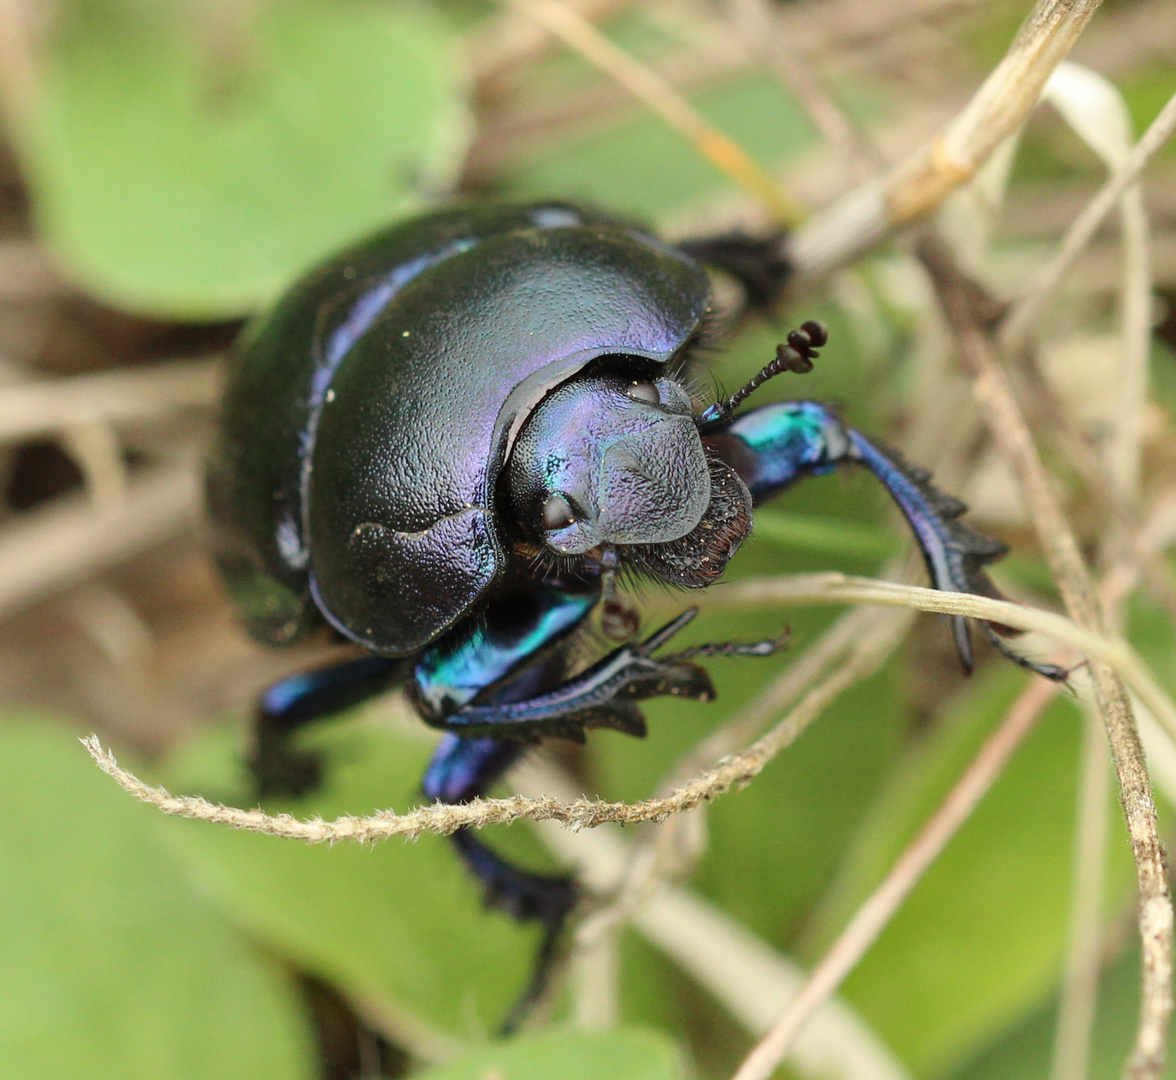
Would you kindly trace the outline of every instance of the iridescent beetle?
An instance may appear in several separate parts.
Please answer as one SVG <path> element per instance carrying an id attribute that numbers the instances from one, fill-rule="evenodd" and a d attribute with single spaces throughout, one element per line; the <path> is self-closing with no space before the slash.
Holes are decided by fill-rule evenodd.
<path id="1" fill-rule="evenodd" d="M 1006 550 L 959 521 L 964 505 L 931 487 L 928 476 L 841 422 L 829 407 L 813 401 L 784 401 L 736 414 L 741 401 L 775 373 L 808 370 L 827 335 L 817 322 L 793 331 L 773 362 L 732 397 L 705 406 L 695 401 L 680 380 L 712 309 L 707 264 L 734 275 L 754 304 L 775 301 L 788 271 L 778 244 L 730 236 L 672 246 L 615 218 L 577 206 L 543 203 L 523 206 L 475 205 L 439 211 L 395 226 L 320 266 L 291 290 L 242 344 L 230 375 L 207 479 L 218 563 L 247 629 L 268 645 L 288 644 L 325 625 L 371 654 L 284 680 L 266 692 L 259 709 L 254 767 L 263 790 L 302 791 L 317 779 L 318 762 L 287 747 L 289 732 L 403 682 L 424 721 L 445 731 L 423 779 L 426 797 L 456 804 L 484 793 L 531 743 L 548 736 L 583 740 L 586 728 L 611 727 L 639 737 L 645 729 L 637 701 L 665 694 L 708 700 L 714 692 L 699 655 L 770 655 L 779 641 L 706 646 L 671 655 L 654 655 L 694 614 L 688 611 L 640 642 L 635 617 L 614 592 L 618 570 L 697 590 L 715 581 L 752 528 L 753 509 L 801 478 L 856 462 L 877 477 L 907 518 L 936 588 L 995 595 L 983 568 Z M 452 839 L 494 906 L 546 927 L 535 974 L 507 1026 L 543 988 L 560 928 L 577 897 L 572 879 L 535 874 L 510 864 L 466 830 Z M 591 622 L 620 644 L 584 670 L 574 664 L 575 646 Z M 957 616 L 952 629 L 964 668 L 972 665 L 968 626 Z M 1000 652 L 1054 680 L 1065 672 L 1020 658 L 984 627 Z"/>

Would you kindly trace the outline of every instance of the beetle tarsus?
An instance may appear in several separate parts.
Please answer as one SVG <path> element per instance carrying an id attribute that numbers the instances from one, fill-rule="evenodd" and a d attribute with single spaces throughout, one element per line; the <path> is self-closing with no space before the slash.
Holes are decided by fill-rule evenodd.
<path id="1" fill-rule="evenodd" d="M 787 648 L 791 635 L 790 627 L 785 627 L 782 633 L 777 637 L 754 642 L 726 642 L 710 643 L 689 647 L 662 659 L 685 660 L 703 657 L 719 657 L 723 656 L 756 657 L 760 658 L 771 656 Z"/>
<path id="2" fill-rule="evenodd" d="M 543 935 L 535 960 L 530 981 L 499 1026 L 498 1033 L 504 1038 L 514 1035 L 530 1013 L 545 997 L 560 960 L 560 943 L 567 916 L 574 906 L 574 897 L 567 907 L 552 918 L 543 921 Z M 564 879 L 569 885 L 574 885 L 571 879 Z"/>
<path id="3" fill-rule="evenodd" d="M 1010 661 L 1053 681 L 1063 684 L 1068 684 L 1069 676 L 1075 668 L 1068 668 L 1044 662 L 1030 660 L 1007 645 L 990 623 L 982 622 L 981 624 L 993 648 Z"/>

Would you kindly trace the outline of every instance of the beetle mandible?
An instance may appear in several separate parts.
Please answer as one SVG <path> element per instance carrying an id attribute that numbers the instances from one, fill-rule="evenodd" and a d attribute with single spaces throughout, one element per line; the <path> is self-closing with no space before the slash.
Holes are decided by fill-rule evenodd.
<path id="1" fill-rule="evenodd" d="M 683 387 L 680 374 L 702 337 L 712 304 L 708 265 L 740 281 L 750 302 L 767 307 L 778 298 L 788 272 L 781 244 L 732 235 L 671 246 L 625 222 L 582 206 L 552 203 L 451 207 L 394 226 L 327 262 L 297 284 L 243 340 L 230 375 L 208 470 L 207 491 L 218 564 L 246 628 L 265 644 L 286 645 L 326 625 L 370 654 L 283 680 L 265 693 L 258 710 L 254 766 L 262 790 L 302 791 L 316 781 L 317 763 L 284 745 L 289 732 L 403 682 L 423 720 L 445 731 L 423 778 L 426 797 L 456 804 L 483 794 L 531 744 L 547 735 L 578 740 L 593 726 L 644 734 L 641 699 L 670 694 L 708 700 L 714 692 L 699 655 L 768 655 L 779 641 L 707 646 L 680 654 L 654 655 L 693 615 L 691 610 L 639 641 L 634 614 L 615 595 L 620 570 L 696 590 L 716 580 L 751 529 L 754 508 L 801 478 L 854 462 L 879 479 L 908 521 L 936 588 L 996 595 L 983 568 L 1006 551 L 959 520 L 965 506 L 930 485 L 929 475 L 842 422 L 828 406 L 803 399 L 736 411 L 763 381 L 784 371 L 808 371 L 827 335 L 820 323 L 804 323 L 757 377 L 727 399 L 701 404 Z M 451 838 L 493 905 L 546 928 L 536 970 L 507 1026 L 541 993 L 560 929 L 577 898 L 573 880 L 518 869 L 465 830 Z M 585 669 L 574 663 L 575 648 L 596 610 L 618 645 Z M 1051 679 L 1066 673 L 1013 653 L 984 625 L 1000 652 Z M 972 657 L 967 623 L 955 616 L 951 629 L 965 670 Z"/>

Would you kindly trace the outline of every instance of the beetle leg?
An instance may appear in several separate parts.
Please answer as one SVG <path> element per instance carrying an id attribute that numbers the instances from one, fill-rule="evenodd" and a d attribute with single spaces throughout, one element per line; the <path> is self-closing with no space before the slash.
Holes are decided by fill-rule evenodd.
<path id="1" fill-rule="evenodd" d="M 758 505 L 806 475 L 823 475 L 846 461 L 865 466 L 880 481 L 904 515 L 919 546 L 933 584 L 938 589 L 1001 597 L 984 568 L 1007 553 L 1005 544 L 978 533 L 960 520 L 967 506 L 931 485 L 929 471 L 906 463 L 897 452 L 882 447 L 841 422 L 827 406 L 811 401 L 792 401 L 763 406 L 704 430 L 704 442 L 738 472 Z M 1065 681 L 1067 671 L 1055 665 L 1030 661 L 1008 649 L 988 622 L 981 624 L 1003 655 L 1054 681 Z M 952 615 L 950 624 L 963 668 L 972 671 L 972 647 L 966 618 Z"/>
<path id="2" fill-rule="evenodd" d="M 314 789 L 320 781 L 322 765 L 318 755 L 292 748 L 289 741 L 293 732 L 316 721 L 330 717 L 390 689 L 405 678 L 408 668 L 407 661 L 368 655 L 287 677 L 272 685 L 262 696 L 255 714 L 253 749 L 248 764 L 260 795 L 300 795 Z"/>
<path id="3" fill-rule="evenodd" d="M 595 601 L 595 596 L 577 597 L 541 588 L 523 597 L 516 595 L 512 607 L 529 600 L 533 623 L 528 634 L 516 627 L 509 640 L 493 604 L 484 623 L 418 660 L 415 692 L 427 720 L 447 729 L 425 773 L 424 795 L 446 803 L 463 803 L 483 794 L 533 741 L 546 734 L 582 739 L 585 726 L 612 726 L 643 735 L 645 724 L 634 700 L 656 694 L 687 692 L 699 697 L 713 692 L 703 669 L 674 658 L 654 660 L 651 655 L 694 617 L 694 608 L 684 613 L 639 644 L 620 647 L 578 677 L 563 679 L 566 628 L 575 626 Z M 531 980 L 503 1024 L 504 1033 L 513 1030 L 545 990 L 555 962 L 560 931 L 578 896 L 571 877 L 541 875 L 515 867 L 484 844 L 469 829 L 460 829 L 451 837 L 461 857 L 483 886 L 487 903 L 522 921 L 536 921 L 543 930 Z M 472 694 L 471 673 L 497 680 L 480 693 Z M 455 698 L 468 701 L 445 715 L 429 707 L 443 702 L 451 707 Z M 437 681 L 444 672 L 453 680 L 446 689 Z M 506 667 L 512 656 L 516 669 Z"/>
<path id="4" fill-rule="evenodd" d="M 529 872 L 514 866 L 482 843 L 470 829 L 459 829 L 451 838 L 463 860 L 482 884 L 487 905 L 504 911 L 519 921 L 536 921 L 542 926 L 542 938 L 530 980 L 501 1026 L 503 1035 L 514 1030 L 546 989 L 555 962 L 560 931 L 577 900 L 576 885 L 570 876 L 550 876 Z M 436 750 L 424 776 L 423 789 L 426 796 L 444 803 L 463 803 L 484 794 L 525 749 L 525 744 L 486 738 L 465 738 L 446 732 Z"/>
<path id="5" fill-rule="evenodd" d="M 499 738 L 527 739 L 547 735 L 582 740 L 585 727 L 612 727 L 640 737 L 645 733 L 644 719 L 634 702 L 656 696 L 683 696 L 704 701 L 712 699 L 715 690 L 705 669 L 674 656 L 656 660 L 651 654 L 694 618 L 697 609 L 688 609 L 640 644 L 627 644 L 615 650 L 578 675 L 546 691 L 518 700 L 496 700 L 468 705 L 434 722 L 448 730 L 468 735 L 493 735 Z"/>
<path id="6" fill-rule="evenodd" d="M 738 231 L 714 236 L 688 240 L 677 244 L 678 248 L 702 263 L 722 271 L 735 278 L 743 288 L 750 307 L 761 310 L 771 309 L 779 300 L 792 270 L 792 264 L 787 252 L 786 237 L 780 233 L 764 238 L 754 238 Z"/>
<path id="7" fill-rule="evenodd" d="M 774 638 L 751 642 L 722 642 L 701 644 L 680 650 L 665 658 L 679 661 L 704 657 L 729 656 L 750 657 L 769 657 L 786 648 L 790 640 L 791 632 L 790 627 L 785 627 L 781 634 Z"/>

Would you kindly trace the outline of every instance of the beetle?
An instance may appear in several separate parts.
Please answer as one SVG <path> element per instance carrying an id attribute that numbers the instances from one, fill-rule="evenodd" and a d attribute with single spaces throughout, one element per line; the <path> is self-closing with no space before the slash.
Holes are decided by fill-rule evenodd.
<path id="1" fill-rule="evenodd" d="M 771 654 L 782 642 L 724 643 L 658 655 L 693 614 L 692 608 L 641 641 L 636 611 L 617 592 L 617 574 L 636 574 L 690 590 L 715 582 L 752 527 L 754 508 L 801 479 L 850 463 L 865 467 L 880 481 L 908 521 L 936 588 L 997 595 L 984 569 L 1007 549 L 962 523 L 963 504 L 932 487 L 929 474 L 842 422 L 829 406 L 805 399 L 738 411 L 745 398 L 778 373 L 808 371 L 827 335 L 820 323 L 804 323 L 757 376 L 727 399 L 701 402 L 684 388 L 683 371 L 705 337 L 713 303 L 708 265 L 736 278 L 752 304 L 770 308 L 788 276 L 782 243 L 732 235 L 673 245 L 608 214 L 563 202 L 521 205 L 474 204 L 443 209 L 395 225 L 312 270 L 243 339 L 228 379 L 207 474 L 207 498 L 218 566 L 246 628 L 263 643 L 284 646 L 324 627 L 367 653 L 280 681 L 259 702 L 252 764 L 262 791 L 303 791 L 317 780 L 319 762 L 286 745 L 291 731 L 402 683 L 424 721 L 444 731 L 423 779 L 426 798 L 457 804 L 483 794 L 530 745 L 546 736 L 581 740 L 589 728 L 610 727 L 639 737 L 646 730 L 638 702 L 661 694 L 708 700 L 714 692 L 700 656 Z M 511 1027 L 543 989 L 561 927 L 577 899 L 574 881 L 517 868 L 464 829 L 451 838 L 492 905 L 545 928 L 533 977 L 506 1026 Z M 1020 657 L 982 624 L 1002 654 L 1054 680 L 1064 671 Z M 958 616 L 951 624 L 963 668 L 973 664 L 968 625 Z M 602 635 L 615 646 L 585 665 L 584 646 Z"/>

